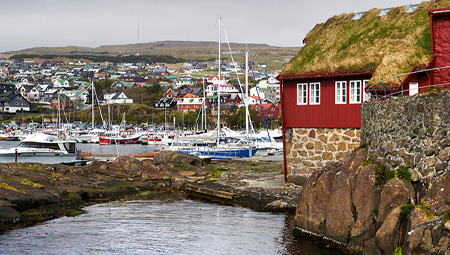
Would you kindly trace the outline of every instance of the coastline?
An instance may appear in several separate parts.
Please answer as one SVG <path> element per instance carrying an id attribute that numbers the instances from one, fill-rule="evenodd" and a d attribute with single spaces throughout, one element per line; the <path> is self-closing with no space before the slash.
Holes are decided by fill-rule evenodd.
<path id="1" fill-rule="evenodd" d="M 169 191 L 182 192 L 194 198 L 203 199 L 240 206 L 259 211 L 294 213 L 301 187 L 285 185 L 282 170 L 282 162 L 268 161 L 263 162 L 258 158 L 247 161 L 238 160 L 206 162 L 194 156 L 171 152 L 163 152 L 154 159 L 118 158 L 113 162 L 95 161 L 85 166 L 50 165 L 27 163 L 14 163 L 0 164 L 0 187 L 2 191 L 0 195 L 0 233 L 13 229 L 32 225 L 41 222 L 64 216 L 74 216 L 84 212 L 82 208 L 87 205 L 121 199 L 150 192 Z"/>

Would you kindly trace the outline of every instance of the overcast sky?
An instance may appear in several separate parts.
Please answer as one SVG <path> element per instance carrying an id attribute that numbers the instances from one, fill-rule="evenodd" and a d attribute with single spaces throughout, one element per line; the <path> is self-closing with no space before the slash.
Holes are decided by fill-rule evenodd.
<path id="1" fill-rule="evenodd" d="M 264 43 L 274 46 L 283 46 L 300 47 L 305 34 L 318 23 L 322 23 L 330 17 L 338 14 L 365 11 L 375 8 L 384 8 L 419 3 L 421 1 L 401 0 L 222 0 L 104 0 L 0 0 L 0 19 L 2 26 L 0 30 L 0 52 L 17 50 L 34 47 L 51 46 L 80 46 L 97 47 L 101 45 L 129 44 L 138 42 L 138 23 L 139 25 L 139 43 L 169 40 L 204 41 L 218 41 L 218 17 L 221 17 L 229 41 L 243 43 Z M 226 41 L 224 35 L 222 41 Z"/>

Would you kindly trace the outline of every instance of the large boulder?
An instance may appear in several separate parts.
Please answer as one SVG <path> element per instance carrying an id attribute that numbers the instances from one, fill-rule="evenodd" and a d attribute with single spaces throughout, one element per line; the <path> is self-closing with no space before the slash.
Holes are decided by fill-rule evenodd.
<path id="1" fill-rule="evenodd" d="M 181 153 L 173 151 L 161 151 L 153 160 L 154 165 L 163 164 L 173 163 L 177 164 L 192 165 L 200 168 L 205 165 L 205 164 L 202 159 L 196 156 L 183 153 Z"/>
<path id="2" fill-rule="evenodd" d="M 339 244 L 345 246 L 349 239 L 352 228 L 355 222 L 352 210 L 352 191 L 350 183 L 351 169 L 353 165 L 360 165 L 360 163 L 353 161 L 357 153 L 353 152 L 349 154 L 338 164 L 327 165 L 323 169 L 312 174 L 305 183 L 298 201 L 295 220 L 297 227 L 319 236 L 323 236 L 334 241 Z"/>
<path id="3" fill-rule="evenodd" d="M 414 196 L 414 189 L 411 183 L 405 181 L 397 178 L 393 178 L 386 183 L 381 193 L 379 212 L 377 222 L 381 224 L 392 210 L 400 205 L 405 204 L 409 204 Z"/>
<path id="4" fill-rule="evenodd" d="M 335 172 L 330 192 L 329 202 L 326 208 L 327 211 L 326 224 L 327 231 L 326 232 L 327 236 L 346 245 L 350 236 L 352 228 L 354 225 L 355 221 L 352 209 L 352 198 L 351 200 L 352 193 L 349 180 L 351 176 L 350 171 L 346 171 L 340 167 L 340 171 Z"/>
<path id="5" fill-rule="evenodd" d="M 430 201 L 430 211 L 437 215 L 442 215 L 449 211 L 450 211 L 450 170 L 437 179 L 433 186 L 429 190 L 426 201 Z"/>
<path id="6" fill-rule="evenodd" d="M 326 172 L 324 171 L 316 171 L 308 178 L 304 185 L 299 197 L 296 210 L 295 219 L 296 226 L 300 228 L 316 234 L 321 235 L 325 234 L 325 228 L 324 221 L 326 217 L 326 212 L 324 207 L 328 202 L 329 193 L 327 188 L 327 185 L 324 180 L 328 180 L 328 178 L 323 178 L 318 182 L 319 178 Z"/>
<path id="7" fill-rule="evenodd" d="M 399 244 L 399 228 L 401 213 L 400 207 L 397 207 L 388 214 L 383 222 L 383 223 L 376 233 L 376 238 L 379 249 L 385 254 L 393 254 L 393 252 Z"/>
<path id="8" fill-rule="evenodd" d="M 376 212 L 378 208 L 380 200 L 380 193 L 376 190 L 377 186 L 375 179 L 375 173 L 376 165 L 370 165 L 363 168 L 359 174 L 357 179 L 355 191 L 353 195 L 353 205 L 356 216 L 356 221 L 351 232 L 351 242 L 349 246 L 354 250 L 358 250 L 362 248 L 361 245 L 366 241 L 374 237 L 376 232 Z"/>

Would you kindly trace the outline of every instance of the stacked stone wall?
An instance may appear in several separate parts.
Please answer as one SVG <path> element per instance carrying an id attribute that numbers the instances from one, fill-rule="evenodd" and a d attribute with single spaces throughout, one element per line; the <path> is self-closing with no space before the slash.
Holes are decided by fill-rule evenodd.
<path id="1" fill-rule="evenodd" d="M 303 184 L 307 177 L 311 175 L 314 171 L 318 170 L 328 163 L 332 163 L 341 159 L 349 152 L 360 145 L 360 129 L 329 129 L 307 128 L 293 128 L 285 131 L 292 132 L 292 138 L 286 138 L 285 143 L 285 158 L 287 170 L 287 181 L 292 183 Z"/>
<path id="2" fill-rule="evenodd" d="M 414 180 L 425 180 L 428 184 L 435 178 L 442 175 L 449 169 L 450 151 L 450 90 L 440 92 L 430 92 L 413 96 L 409 96 L 381 101 L 371 101 L 363 104 L 361 110 L 362 126 L 361 143 L 369 145 L 368 157 L 384 164 L 389 168 L 394 169 L 404 166 L 410 169 Z"/>

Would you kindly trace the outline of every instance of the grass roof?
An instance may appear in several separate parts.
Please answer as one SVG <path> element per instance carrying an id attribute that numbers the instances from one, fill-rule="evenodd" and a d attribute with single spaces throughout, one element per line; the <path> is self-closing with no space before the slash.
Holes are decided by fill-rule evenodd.
<path id="1" fill-rule="evenodd" d="M 449 8 L 450 6 L 450 0 L 437 0 L 433 6 L 432 5 L 432 9 L 440 9 Z"/>
<path id="2" fill-rule="evenodd" d="M 330 18 L 320 30 L 321 24 L 316 26 L 308 35 L 313 37 L 285 67 L 281 75 L 298 75 L 308 73 L 349 71 L 367 69 L 374 71 L 369 85 L 381 80 L 399 74 L 410 72 L 414 66 L 428 64 L 432 57 L 431 52 L 431 43 L 428 10 L 432 3 L 423 1 L 413 13 L 404 13 L 408 6 L 392 8 L 385 16 L 377 17 L 381 9 L 373 9 L 365 13 L 359 21 L 351 21 L 355 13 L 338 15 Z"/>

